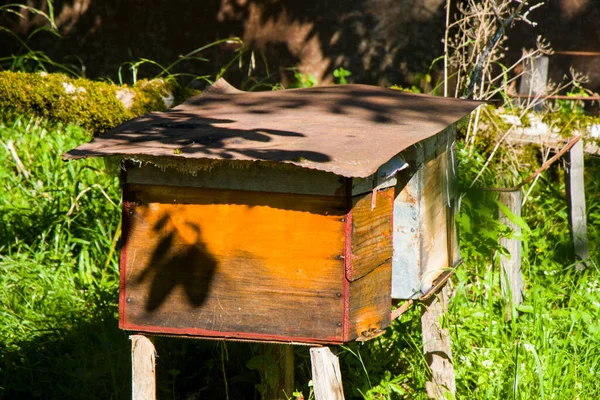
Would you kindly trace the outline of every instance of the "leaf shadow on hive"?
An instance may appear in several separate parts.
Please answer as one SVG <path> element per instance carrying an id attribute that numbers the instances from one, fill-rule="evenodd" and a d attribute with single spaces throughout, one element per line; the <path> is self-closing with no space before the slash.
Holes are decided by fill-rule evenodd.
<path id="1" fill-rule="evenodd" d="M 142 288 L 141 293 L 146 297 L 141 299 L 145 313 L 154 313 L 173 296 L 177 296 L 176 292 L 180 286 L 185 296 L 185 300 L 193 308 L 201 307 L 207 298 L 210 290 L 212 279 L 218 264 L 217 260 L 208 252 L 202 238 L 201 229 L 196 223 L 186 220 L 179 229 L 170 223 L 170 215 L 166 214 L 158 219 L 151 228 L 152 234 L 160 238 L 151 251 L 148 263 L 144 266 L 142 271 L 131 281 L 134 288 Z M 180 229 L 187 231 L 185 239 Z M 189 241 L 190 234 L 195 240 Z"/>
<path id="2" fill-rule="evenodd" d="M 102 135 L 101 140 L 109 139 L 113 142 L 121 142 L 119 151 L 136 155 L 136 149 L 153 147 L 160 150 L 160 154 L 155 154 L 163 157 L 190 156 L 194 154 L 205 155 L 199 158 L 219 158 L 224 159 L 251 158 L 282 162 L 302 159 L 322 163 L 330 162 L 332 157 L 319 151 L 296 149 L 280 149 L 273 141 L 278 138 L 303 138 L 303 134 L 289 130 L 265 128 L 249 129 L 242 129 L 224 126 L 235 121 L 224 119 L 204 118 L 189 113 L 178 111 L 174 111 L 167 114 L 159 115 L 151 114 L 140 119 L 133 120 L 135 133 L 128 131 L 129 123 L 124 124 L 109 134 Z M 68 152 L 71 157 L 85 157 L 106 155 L 103 148 L 81 150 L 75 149 Z M 171 122 L 164 122 L 171 118 L 175 119 Z"/>

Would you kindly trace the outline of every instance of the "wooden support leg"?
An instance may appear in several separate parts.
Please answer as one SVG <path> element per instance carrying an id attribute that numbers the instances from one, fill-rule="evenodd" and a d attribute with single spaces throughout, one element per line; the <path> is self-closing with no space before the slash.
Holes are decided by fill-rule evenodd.
<path id="1" fill-rule="evenodd" d="M 583 141 L 580 140 L 569 150 L 567 158 L 566 181 L 567 196 L 569 203 L 569 220 L 575 255 L 578 259 L 584 261 L 577 265 L 577 269 L 581 270 L 586 267 L 585 263 L 589 257 L 589 253 L 587 237 L 586 216 L 586 210 L 584 184 L 584 160 Z"/>
<path id="2" fill-rule="evenodd" d="M 155 365 L 156 351 L 151 339 L 142 335 L 131 335 L 130 338 L 132 342 L 132 400 L 152 400 L 156 399 L 156 388 Z"/>
<path id="3" fill-rule="evenodd" d="M 310 353 L 312 369 L 312 379 L 315 396 L 315 400 L 344 400 L 344 395 L 343 390 L 338 356 L 332 353 L 329 347 L 315 347 L 310 349 Z"/>
<path id="4" fill-rule="evenodd" d="M 449 297 L 448 292 L 448 285 L 445 285 L 439 293 L 424 302 L 425 307 L 421 317 L 423 342 L 423 350 L 425 358 L 430 368 L 430 378 L 426 384 L 426 388 L 429 398 L 436 399 L 447 399 L 446 393 L 451 394 L 453 398 L 456 392 L 450 337 L 448 330 L 441 327 L 440 318 L 447 310 Z"/>
<path id="5" fill-rule="evenodd" d="M 520 304 L 523 299 L 523 281 L 521 267 L 521 241 L 517 239 L 502 238 L 500 243 L 509 252 L 509 257 L 501 255 L 500 259 L 501 265 L 501 285 L 503 294 L 508 300 L 510 304 L 508 315 L 508 319 L 511 319 L 514 306 Z M 521 190 L 510 192 L 500 192 L 500 202 L 508 208 L 512 214 L 521 217 Z M 510 220 L 504 213 L 500 212 L 500 222 L 509 227 L 516 233 L 521 233 L 521 228 Z"/>
<path id="6" fill-rule="evenodd" d="M 279 364 L 281 373 L 280 381 L 281 379 L 281 391 L 287 396 L 286 399 L 291 398 L 295 387 L 294 382 L 294 347 L 291 345 L 281 345 L 279 360 Z"/>
<path id="7" fill-rule="evenodd" d="M 265 367 L 260 371 L 262 382 L 262 396 L 264 400 L 285 400 L 292 397 L 294 389 L 294 354 L 292 345 L 276 344 L 264 344 L 262 347 L 263 356 L 272 362 L 270 363 L 265 362 Z"/>

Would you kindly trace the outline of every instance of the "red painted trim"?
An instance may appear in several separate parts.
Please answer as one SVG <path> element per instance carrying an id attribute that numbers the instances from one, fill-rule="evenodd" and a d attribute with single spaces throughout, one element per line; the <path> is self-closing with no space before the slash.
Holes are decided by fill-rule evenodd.
<path id="1" fill-rule="evenodd" d="M 177 335 L 183 335 L 192 336 L 200 338 L 204 337 L 209 338 L 232 339 L 264 341 L 274 341 L 287 343 L 292 342 L 313 344 L 339 344 L 343 343 L 343 338 L 337 337 L 328 337 L 324 339 L 307 337 L 286 336 L 243 332 L 225 332 L 209 330 L 197 328 L 184 328 L 164 327 L 140 325 L 128 323 L 121 328 L 125 330 L 160 334 Z"/>
<path id="2" fill-rule="evenodd" d="M 342 336 L 344 343 L 349 341 L 350 318 L 349 314 L 350 300 L 350 279 L 353 267 L 352 258 L 352 239 L 353 217 L 352 211 L 353 209 L 352 184 L 352 178 L 346 178 L 346 207 L 347 213 L 345 217 L 344 228 L 344 265 L 343 288 L 343 311 Z"/>
<path id="3" fill-rule="evenodd" d="M 344 342 L 350 341 L 350 331 L 349 333 L 350 325 L 350 318 L 349 314 L 350 304 L 350 281 L 344 277 L 343 282 L 343 296 L 344 306 L 343 317 L 342 334 Z"/>
<path id="4" fill-rule="evenodd" d="M 130 219 L 128 214 L 129 210 L 133 208 L 135 200 L 135 195 L 129 191 L 128 184 L 123 184 L 122 201 L 122 228 L 121 236 L 122 244 L 120 258 L 119 304 L 119 328 L 123 329 L 126 324 L 126 283 L 127 247 L 130 224 Z M 126 174 L 125 171 L 122 175 L 122 182 L 126 182 Z"/>

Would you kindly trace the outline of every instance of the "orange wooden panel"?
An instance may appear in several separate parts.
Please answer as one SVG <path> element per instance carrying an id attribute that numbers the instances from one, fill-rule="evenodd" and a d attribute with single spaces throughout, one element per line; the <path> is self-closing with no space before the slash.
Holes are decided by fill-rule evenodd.
<path id="1" fill-rule="evenodd" d="M 394 187 L 376 191 L 376 201 L 372 201 L 373 196 L 372 192 L 362 196 L 357 196 L 352 199 L 353 205 L 351 213 L 351 231 L 349 239 L 350 252 L 347 256 L 347 278 L 351 281 L 361 278 L 382 264 L 391 259 L 393 251 L 392 239 L 393 231 L 393 215 Z"/>
<path id="2" fill-rule="evenodd" d="M 348 295 L 349 299 L 348 309 L 349 325 L 347 332 L 347 340 L 366 340 L 380 334 L 390 324 L 391 298 L 391 275 L 392 267 L 391 258 L 389 260 L 358 280 L 349 283 Z"/>
<path id="3" fill-rule="evenodd" d="M 142 185 L 127 185 L 128 198 L 126 242 L 122 262 L 123 286 L 121 296 L 121 326 L 126 329 L 177 334 L 289 341 L 321 342 L 338 342 L 342 341 L 344 261 L 344 199 L 333 197 Z"/>

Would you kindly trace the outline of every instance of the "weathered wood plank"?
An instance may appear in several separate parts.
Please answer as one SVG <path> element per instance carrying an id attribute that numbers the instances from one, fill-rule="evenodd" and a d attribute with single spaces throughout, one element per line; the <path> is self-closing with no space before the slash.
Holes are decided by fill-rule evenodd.
<path id="1" fill-rule="evenodd" d="M 456 131 L 454 124 L 438 134 L 436 138 L 417 144 L 423 146 L 420 152 L 418 146 L 405 155 L 412 165 L 410 169 L 399 174 L 394 204 L 392 298 L 397 299 L 418 298 L 430 289 L 434 280 L 447 268 L 451 267 L 460 260 L 457 237 L 454 224 L 454 215 L 457 197 L 454 146 Z"/>
<path id="2" fill-rule="evenodd" d="M 216 165 L 206 170 L 197 171 L 195 175 L 182 173 L 172 168 L 161 169 L 151 165 L 130 168 L 127 172 L 127 183 L 203 188 L 285 193 L 309 194 L 341 197 L 346 195 L 345 187 L 346 179 L 340 176 L 328 172 L 306 169 L 290 166 L 276 167 L 248 162 L 244 163 L 238 162 L 235 167 L 228 165 Z M 366 179 L 370 184 L 372 190 L 373 178 Z"/>
<path id="3" fill-rule="evenodd" d="M 587 228 L 584 177 L 584 160 L 583 141 L 579 140 L 569 151 L 567 157 L 566 184 L 569 207 L 569 220 L 575 256 L 582 262 L 577 265 L 577 269 L 581 270 L 585 268 L 585 264 L 589 257 L 589 252 L 587 236 Z"/>
<path id="4" fill-rule="evenodd" d="M 533 109 L 535 111 L 541 111 L 543 106 L 543 101 L 541 98 L 547 93 L 547 85 L 549 61 L 549 57 L 545 56 L 540 56 L 538 57 L 526 59 L 524 63 L 524 69 L 519 88 L 519 94 L 529 96 L 539 96 L 540 99 L 536 99 Z M 521 102 L 527 102 L 530 100 L 521 100 Z"/>
<path id="5" fill-rule="evenodd" d="M 125 213 L 125 242 L 121 273 L 126 279 L 121 293 L 122 311 L 119 324 L 124 329 L 164 333 L 311 343 L 338 343 L 342 341 L 342 328 L 344 309 L 344 233 L 346 204 L 343 198 L 127 184 L 124 191 L 135 194 L 133 205 Z"/>
<path id="6" fill-rule="evenodd" d="M 448 189 L 446 181 L 447 154 L 443 153 L 435 159 L 426 163 L 422 170 L 420 189 L 420 219 L 418 228 L 420 232 L 421 276 L 421 293 L 427 293 L 432 286 L 435 279 L 446 269 L 450 266 L 448 243 L 447 213 L 449 209 L 447 202 Z"/>
<path id="7" fill-rule="evenodd" d="M 459 200 L 460 202 L 458 183 L 458 161 L 456 153 L 456 147 L 455 128 L 448 137 L 447 155 L 447 166 L 446 170 L 447 180 L 447 201 L 449 202 L 450 210 L 447 210 L 448 242 L 447 246 L 449 250 L 449 260 L 451 260 L 451 267 L 457 266 L 462 260 L 460 253 L 459 243 L 458 228 L 456 222 L 456 218 L 459 207 Z"/>
<path id="8" fill-rule="evenodd" d="M 140 335 L 131 335 L 130 338 L 132 342 L 132 400 L 151 400 L 156 399 L 156 385 L 155 366 L 156 352 L 152 340 L 146 336 Z"/>
<path id="9" fill-rule="evenodd" d="M 352 196 L 371 192 L 374 187 L 383 188 L 393 187 L 396 183 L 396 175 L 385 178 L 378 178 L 378 173 L 365 178 L 355 178 L 349 179 L 327 172 L 296 167 L 288 165 L 280 166 L 265 165 L 257 162 L 240 162 L 231 165 L 219 164 L 197 171 L 193 174 L 183 173 L 173 168 L 161 168 L 148 164 L 140 166 L 131 165 L 127 171 L 127 183 L 172 186 L 268 192 L 307 194 L 342 197 L 347 195 L 345 185 L 351 185 Z"/>
<path id="10" fill-rule="evenodd" d="M 344 400 L 344 396 L 339 361 L 338 357 L 332 353 L 329 347 L 315 347 L 310 349 L 311 364 L 313 388 L 315 395 L 315 400 Z"/>
<path id="11" fill-rule="evenodd" d="M 447 399 L 447 394 L 454 398 L 456 391 L 450 338 L 448 330 L 442 327 L 440 320 L 443 315 L 448 310 L 449 290 L 448 285 L 445 285 L 437 294 L 425 301 L 421 319 L 423 343 L 423 354 L 429 366 L 430 377 L 426 383 L 426 388 L 429 398 L 438 399 Z"/>
<path id="12" fill-rule="evenodd" d="M 507 238 L 501 238 L 501 244 L 508 252 L 509 256 L 501 255 L 500 259 L 502 275 L 501 280 L 501 286 L 504 296 L 509 300 L 512 305 L 508 311 L 512 311 L 514 306 L 521 304 L 523 297 L 523 280 L 521 268 L 521 242 L 519 239 Z M 500 192 L 500 202 L 504 205 L 515 215 L 521 217 L 521 190 L 510 192 Z M 517 234 L 521 233 L 521 228 L 510 220 L 505 214 L 500 211 L 500 222 L 508 227 Z M 512 312 L 509 312 L 508 317 L 510 320 Z"/>
<path id="13" fill-rule="evenodd" d="M 372 192 L 366 195 L 352 198 L 353 206 L 349 217 L 351 221 L 350 246 L 350 252 L 346 256 L 346 278 L 351 281 L 359 279 L 375 269 L 375 268 L 391 259 L 393 250 L 392 245 L 394 187 L 376 191 L 374 201 Z"/>
<path id="14" fill-rule="evenodd" d="M 368 340 L 383 333 L 385 328 L 390 325 L 391 295 L 391 258 L 387 261 L 365 276 L 359 279 L 349 283 L 348 336 L 345 341 L 356 340 Z"/>

